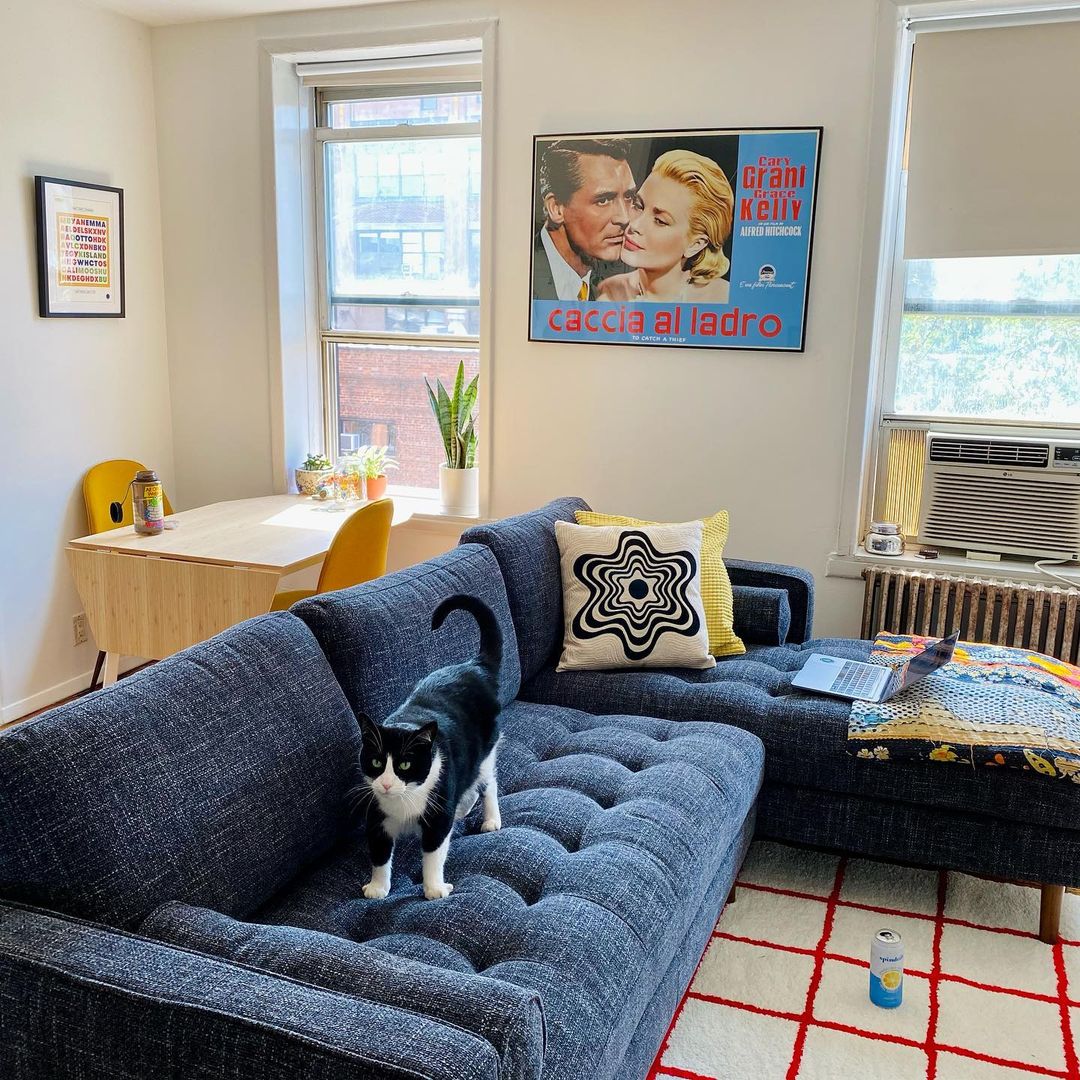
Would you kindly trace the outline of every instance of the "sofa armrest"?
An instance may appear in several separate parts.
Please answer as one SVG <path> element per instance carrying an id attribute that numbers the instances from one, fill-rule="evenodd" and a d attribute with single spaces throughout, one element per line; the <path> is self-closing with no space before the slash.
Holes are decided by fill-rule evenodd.
<path id="1" fill-rule="evenodd" d="M 787 590 L 744 585 L 733 585 L 734 632 L 746 643 L 769 645 L 779 645 L 786 642 L 790 633 L 791 615 L 789 596 Z"/>
<path id="2" fill-rule="evenodd" d="M 809 640 L 812 635 L 814 596 L 814 578 L 808 571 L 794 566 L 725 558 L 724 562 L 733 586 L 745 586 L 781 589 L 787 591 L 790 610 L 790 628 L 786 638 L 787 642 L 800 643 Z"/>
<path id="3" fill-rule="evenodd" d="M 149 938 L 246 965 L 328 990 L 361 995 L 370 1003 L 402 1009 L 477 1035 L 494 1047 L 500 1062 L 500 1075 L 517 1080 L 541 1080 L 546 1046 L 543 1008 L 537 992 L 484 975 L 441 968 L 361 942 L 302 927 L 242 922 L 211 910 L 171 901 L 153 912 L 139 927 L 139 932 Z"/>
<path id="4" fill-rule="evenodd" d="M 333 992 L 242 965 L 159 943 L 107 927 L 21 905 L 1 904 L 0 909 L 0 1006 L 4 1019 L 4 1036 L 0 1043 L 0 1074 L 8 1080 L 107 1080 L 135 1080 L 148 1077 L 175 1080 L 226 1075 L 237 1080 L 288 1080 L 300 1076 L 325 1080 L 499 1080 L 499 1059 L 490 1044 L 468 1033 L 405 1010 L 374 1004 L 354 995 Z"/>

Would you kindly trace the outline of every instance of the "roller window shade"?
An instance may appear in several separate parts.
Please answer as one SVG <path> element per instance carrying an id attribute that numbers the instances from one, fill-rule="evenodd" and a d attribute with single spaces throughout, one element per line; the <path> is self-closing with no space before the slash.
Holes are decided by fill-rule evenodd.
<path id="1" fill-rule="evenodd" d="M 1042 24 L 922 33 L 917 37 L 913 53 L 904 252 L 906 259 L 1080 253 L 1080 219 L 1074 198 L 1080 189 L 1080 20 Z"/>
<path id="2" fill-rule="evenodd" d="M 301 83 L 306 86 L 326 87 L 363 85 L 369 87 L 386 86 L 403 87 L 456 84 L 478 84 L 481 79 L 481 55 L 478 49 L 464 48 L 456 51 L 430 55 L 371 57 L 319 63 L 298 63 L 296 67 Z"/>

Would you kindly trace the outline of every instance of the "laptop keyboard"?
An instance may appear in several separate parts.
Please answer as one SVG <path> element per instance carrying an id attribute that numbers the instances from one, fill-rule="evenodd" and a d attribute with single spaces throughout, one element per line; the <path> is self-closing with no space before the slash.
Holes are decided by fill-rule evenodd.
<path id="1" fill-rule="evenodd" d="M 880 679 L 880 668 L 853 661 L 846 661 L 830 688 L 834 692 L 857 698 L 866 696 L 878 683 Z"/>

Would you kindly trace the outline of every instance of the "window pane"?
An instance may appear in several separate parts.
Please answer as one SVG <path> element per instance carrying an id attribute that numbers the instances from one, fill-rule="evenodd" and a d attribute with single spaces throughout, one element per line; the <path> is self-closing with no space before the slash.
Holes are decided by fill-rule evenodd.
<path id="1" fill-rule="evenodd" d="M 424 384 L 425 376 L 434 388 L 437 377 L 451 393 L 459 361 L 464 361 L 467 381 L 479 372 L 478 350 L 431 347 L 336 344 L 332 367 L 337 379 L 338 420 L 337 426 L 338 454 L 348 453 L 365 444 L 388 445 L 401 467 L 388 475 L 390 487 L 432 491 L 438 488 L 438 465 L 446 460 Z"/>
<path id="2" fill-rule="evenodd" d="M 894 408 L 897 414 L 1080 423 L 1080 255 L 917 260 L 907 261 Z"/>
<path id="3" fill-rule="evenodd" d="M 448 306 L 422 303 L 352 304 L 335 305 L 332 309 L 332 325 L 337 329 L 357 332 L 435 334 L 479 336 L 479 306 Z"/>
<path id="4" fill-rule="evenodd" d="M 481 118 L 481 97 L 479 93 L 461 92 L 419 97 L 364 98 L 351 101 L 332 102 L 328 104 L 328 126 L 334 128 L 348 128 L 390 126 L 406 124 L 426 124 L 478 122 Z"/>
<path id="5" fill-rule="evenodd" d="M 380 331 L 402 330 L 388 305 L 423 308 L 404 321 L 426 333 L 477 333 L 475 311 L 479 303 L 477 243 L 480 209 L 479 192 L 470 183 L 470 161 L 478 150 L 479 139 L 467 138 L 326 143 L 327 220 L 332 329 Z M 377 249 L 369 243 L 374 236 L 381 238 Z"/>

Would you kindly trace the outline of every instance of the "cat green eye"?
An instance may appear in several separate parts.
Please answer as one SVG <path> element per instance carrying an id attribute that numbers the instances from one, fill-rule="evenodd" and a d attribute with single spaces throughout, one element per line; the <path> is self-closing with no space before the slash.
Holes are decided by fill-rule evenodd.
<path id="1" fill-rule="evenodd" d="M 404 761 L 398 764 L 401 771 L 407 771 L 411 766 L 410 762 Z"/>
<path id="2" fill-rule="evenodd" d="M 372 764 L 373 768 L 378 769 L 383 768 L 383 761 L 379 759 L 373 759 Z"/>

